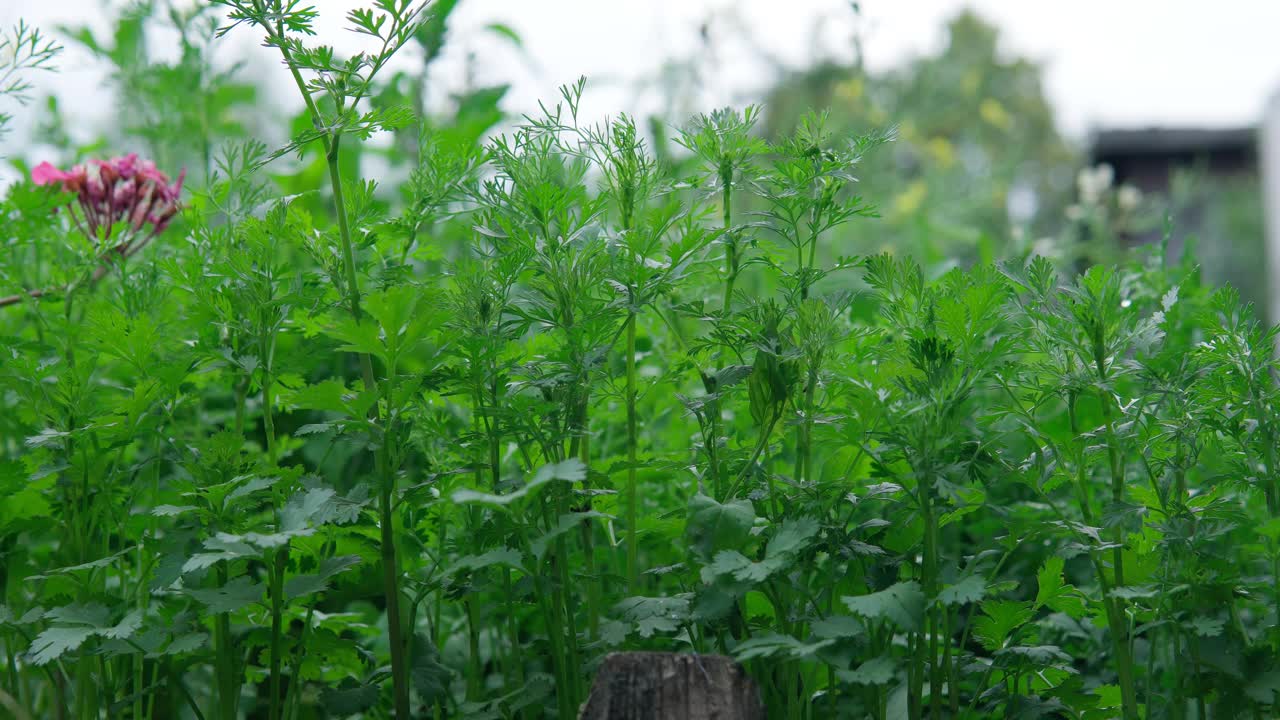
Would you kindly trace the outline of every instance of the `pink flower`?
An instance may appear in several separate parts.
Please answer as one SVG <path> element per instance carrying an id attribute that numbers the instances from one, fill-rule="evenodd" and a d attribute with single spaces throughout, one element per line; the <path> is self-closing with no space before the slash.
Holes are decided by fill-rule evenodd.
<path id="1" fill-rule="evenodd" d="M 41 186 L 51 184 L 56 182 L 60 183 L 70 178 L 70 174 L 59 170 L 47 161 L 41 163 L 31 170 L 32 180 L 36 185 Z"/>
<path id="2" fill-rule="evenodd" d="M 85 223 L 81 229 L 93 239 L 106 239 L 118 224 L 135 233 L 142 231 L 149 224 L 153 235 L 163 230 L 178 210 L 185 170 L 181 171 L 176 182 L 171 185 L 168 178 L 151 160 L 139 160 L 135 153 L 107 160 L 93 160 L 87 165 L 76 165 L 69 171 L 62 171 L 45 161 L 32 169 L 32 181 L 38 185 L 57 185 L 64 191 L 75 194 Z M 130 239 L 121 244 L 127 246 L 135 240 Z"/>

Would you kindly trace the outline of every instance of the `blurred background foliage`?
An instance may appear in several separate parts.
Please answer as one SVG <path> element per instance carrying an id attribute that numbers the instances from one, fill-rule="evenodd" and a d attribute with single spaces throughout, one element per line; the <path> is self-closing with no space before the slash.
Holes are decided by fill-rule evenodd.
<path id="1" fill-rule="evenodd" d="M 861 181 L 861 193 L 880 202 L 883 222 L 851 228 L 848 252 L 894 251 L 912 253 L 927 265 L 968 264 L 1024 250 L 1026 238 L 1053 232 L 1074 191 L 1073 180 L 1082 158 L 1058 132 L 1041 84 L 1041 67 L 1028 59 L 1003 57 L 997 30 L 970 11 L 951 20 L 944 49 L 883 73 L 870 72 L 857 56 L 851 65 L 825 64 L 783 77 L 765 99 L 765 132 L 774 137 L 790 133 L 807 108 L 830 107 L 830 130 L 852 134 L 870 128 L 896 124 L 898 141 L 887 151 L 869 157 Z"/>

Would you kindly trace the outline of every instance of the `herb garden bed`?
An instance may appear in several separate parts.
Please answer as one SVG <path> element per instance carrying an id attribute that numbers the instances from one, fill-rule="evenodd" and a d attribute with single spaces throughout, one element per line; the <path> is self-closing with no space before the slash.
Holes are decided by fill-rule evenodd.
<path id="1" fill-rule="evenodd" d="M 0 647 L 0 708 L 14 718 L 577 718 L 609 652 L 644 650 L 731 656 L 747 669 L 769 718 L 1275 718 L 1280 680 L 1280 429 L 1272 333 L 1230 290 L 1202 286 L 1194 262 L 1151 247 L 1121 266 L 1059 267 L 1039 256 L 940 272 L 888 254 L 849 258 L 827 239 L 848 222 L 875 234 L 874 204 L 856 195 L 858 162 L 893 136 L 834 137 L 814 113 L 791 136 L 768 142 L 754 134 L 755 109 L 699 115 L 677 134 L 685 171 L 656 159 L 629 116 L 594 124 L 578 118 L 581 82 L 536 116 L 483 144 L 459 129 L 439 129 L 380 99 L 385 61 L 424 30 L 419 6 L 390 0 L 348 18 L 376 50 L 344 61 L 307 37 L 314 15 L 296 4 L 224 0 L 236 33 L 257 32 L 279 55 L 311 118 L 279 152 L 252 142 L 219 152 L 187 186 L 132 156 L 69 169 L 41 166 L 0 201 L 0 314 Z M 413 172 L 387 189 L 347 160 L 374 132 L 412 141 Z M 288 179 L 270 173 L 300 152 L 311 171 Z"/>

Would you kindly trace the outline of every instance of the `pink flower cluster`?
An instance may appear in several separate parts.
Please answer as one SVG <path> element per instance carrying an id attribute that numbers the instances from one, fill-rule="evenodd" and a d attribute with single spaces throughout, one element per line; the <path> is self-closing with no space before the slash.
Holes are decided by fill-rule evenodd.
<path id="1" fill-rule="evenodd" d="M 134 232 L 140 231 L 149 223 L 154 234 L 162 231 L 177 212 L 185 170 L 180 173 L 176 182 L 171 185 L 167 175 L 159 170 L 153 161 L 139 159 L 135 153 L 105 161 L 92 159 L 87 165 L 77 165 L 64 172 L 45 161 L 32 169 L 32 181 L 38 185 L 58 184 L 64 191 L 76 194 L 87 226 L 81 229 L 91 238 L 107 238 L 114 226 L 121 223 Z"/>

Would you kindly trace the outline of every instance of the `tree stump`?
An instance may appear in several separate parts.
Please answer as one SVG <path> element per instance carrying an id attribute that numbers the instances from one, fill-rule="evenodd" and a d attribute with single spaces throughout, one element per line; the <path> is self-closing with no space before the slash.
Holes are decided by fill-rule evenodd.
<path id="1" fill-rule="evenodd" d="M 587 701 L 578 720 L 764 720 L 765 714 L 756 685 L 731 658 L 715 655 L 695 655 L 653 652 L 610 653 L 601 665 Z"/>

